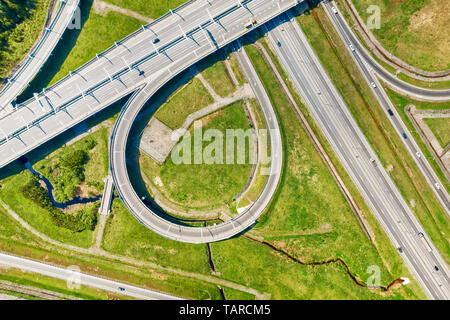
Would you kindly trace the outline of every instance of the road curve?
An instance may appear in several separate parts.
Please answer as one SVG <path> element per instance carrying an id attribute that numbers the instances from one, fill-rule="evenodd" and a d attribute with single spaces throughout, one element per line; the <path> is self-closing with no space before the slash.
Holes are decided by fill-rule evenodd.
<path id="1" fill-rule="evenodd" d="M 125 295 L 139 299 L 154 300 L 180 300 L 181 298 L 159 292 L 111 280 L 82 273 L 77 270 L 75 271 L 71 269 L 58 267 L 28 259 L 0 253 L 0 265 L 19 269 L 71 282 L 74 285 L 78 284 L 96 288 L 103 290 Z"/>
<path id="2" fill-rule="evenodd" d="M 268 96 L 248 57 L 243 49 L 238 49 L 237 58 L 253 89 L 261 106 L 269 131 L 272 158 L 270 172 L 263 190 L 257 200 L 246 210 L 237 216 L 223 223 L 207 227 L 194 227 L 184 226 L 170 222 L 160 216 L 145 205 L 135 191 L 129 179 L 126 164 L 126 145 L 131 128 L 135 119 L 146 102 L 155 92 L 171 79 L 170 74 L 162 74 L 156 83 L 144 85 L 132 96 L 124 108 L 117 121 L 111 137 L 110 160 L 111 171 L 117 191 L 121 199 L 131 213 L 145 226 L 155 232 L 167 238 L 179 241 L 193 243 L 204 243 L 224 240 L 239 234 L 252 226 L 264 211 L 274 195 L 280 180 L 283 161 L 282 141 L 276 116 Z M 179 72 L 185 69 L 180 68 Z"/>
<path id="3" fill-rule="evenodd" d="M 352 44 L 358 52 L 358 53 L 367 65 L 384 81 L 397 91 L 405 95 L 418 100 L 435 101 L 435 102 L 442 101 L 446 101 L 450 100 L 450 89 L 428 89 L 416 86 L 400 79 L 393 75 L 377 62 L 360 42 L 351 29 L 337 7 L 331 0 L 325 3 L 323 1 L 322 4 L 329 16 L 334 16 L 335 19 L 331 19 L 333 24 L 334 24 L 339 35 L 344 38 L 347 45 Z M 330 6 L 334 6 L 339 13 L 337 14 L 333 13 Z"/>
<path id="4" fill-rule="evenodd" d="M 77 8 L 80 0 L 61 0 L 60 5 L 56 14 L 50 25 L 45 30 L 42 38 L 34 50 L 29 54 L 27 59 L 23 66 L 9 79 L 7 84 L 0 91 L 0 114 L 7 109 L 10 104 L 27 86 L 45 63 L 58 43 L 65 30 L 71 21 L 75 11 Z"/>

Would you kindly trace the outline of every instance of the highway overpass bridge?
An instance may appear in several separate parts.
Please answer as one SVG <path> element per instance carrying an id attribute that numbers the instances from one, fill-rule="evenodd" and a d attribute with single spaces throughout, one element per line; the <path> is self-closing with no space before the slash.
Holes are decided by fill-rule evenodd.
<path id="1" fill-rule="evenodd" d="M 133 121 L 147 100 L 160 88 L 178 74 L 219 49 L 230 44 L 255 28 L 299 4 L 302 0 L 191 0 L 157 20 L 141 28 L 94 58 L 53 85 L 22 104 L 18 105 L 13 112 L 0 119 L 0 168 L 8 164 L 128 95 L 133 94 L 120 115 L 111 139 L 111 170 L 116 188 L 130 212 L 149 228 L 169 238 L 181 241 L 199 243 L 223 240 L 239 233 L 254 224 L 269 202 L 277 186 L 282 163 L 282 153 L 272 165 L 266 186 L 258 201 L 248 210 L 227 222 L 207 228 L 195 228 L 172 224 L 148 209 L 136 194 L 129 180 L 125 160 L 126 141 Z M 266 118 L 273 133 L 278 126 L 274 112 L 257 76 L 253 73 L 253 85 L 259 96 Z M 270 135 L 271 145 L 281 148 L 281 137 L 276 133 Z M 253 19 L 258 23 L 254 26 L 247 26 Z M 246 62 L 245 54 L 241 61 Z"/>

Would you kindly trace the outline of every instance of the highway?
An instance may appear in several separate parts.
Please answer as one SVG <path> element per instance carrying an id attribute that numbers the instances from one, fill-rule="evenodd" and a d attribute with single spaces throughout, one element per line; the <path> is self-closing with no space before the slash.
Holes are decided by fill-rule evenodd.
<path id="1" fill-rule="evenodd" d="M 434 299 L 450 299 L 450 284 L 448 267 L 421 227 L 415 216 L 384 169 L 380 164 L 374 152 L 352 116 L 308 42 L 300 27 L 290 13 L 285 23 L 279 25 L 269 22 L 269 38 L 272 46 L 312 115 L 345 168 L 396 248 L 402 248 L 401 256 L 410 270 L 429 298 Z M 424 244 L 419 236 L 421 231 L 431 250 Z M 434 270 L 436 265 L 440 271 Z M 370 160 L 375 160 L 375 166 Z"/>
<path id="2" fill-rule="evenodd" d="M 131 34 L 62 79 L 50 87 L 45 89 L 34 97 L 16 107 L 15 111 L 0 119 L 0 168 L 4 166 L 107 107 L 114 102 L 132 93 L 143 84 L 156 81 L 164 73 L 172 74 L 188 61 L 198 61 L 207 47 L 212 52 L 252 30 L 245 27 L 253 17 L 259 24 L 274 17 L 297 4 L 298 0 L 280 0 L 276 1 L 246 0 L 239 2 L 228 0 L 192 0 Z"/>
<path id="3" fill-rule="evenodd" d="M 420 149 L 396 110 L 374 73 L 374 72 L 384 79 L 384 74 L 388 74 L 392 79 L 386 80 L 391 86 L 396 86 L 393 81 L 400 81 L 385 70 L 384 71 L 377 67 L 377 64 L 363 48 L 359 43 L 355 42 L 356 39 L 340 13 L 336 14 L 332 12 L 333 3 L 322 4 L 324 8 L 342 39 L 344 43 L 354 45 L 356 51 L 349 51 L 355 62 L 364 76 L 391 123 L 399 135 L 432 189 L 448 214 L 450 213 L 450 196 L 425 156 L 421 155 Z M 402 83 L 403 87 L 407 87 L 415 90 L 414 92 L 420 95 L 424 94 L 420 88 L 415 89 L 407 83 Z M 437 91 L 426 90 L 429 94 L 436 95 Z M 445 90 L 449 93 L 446 97 L 450 100 L 450 90 Z M 392 111 L 393 115 L 391 116 L 388 110 Z M 376 84 L 376 88 L 373 87 L 372 83 Z M 440 94 L 439 97 L 444 97 Z M 419 153 L 420 157 L 416 154 Z"/>
<path id="4" fill-rule="evenodd" d="M 147 100 L 169 79 L 168 74 L 162 74 L 159 81 L 144 86 L 137 92 L 133 96 L 124 108 L 117 121 L 111 137 L 110 160 L 111 171 L 117 191 L 121 199 L 131 213 L 145 226 L 155 232 L 167 238 L 179 241 L 194 243 L 204 243 L 224 240 L 242 232 L 253 225 L 264 211 L 274 195 L 280 179 L 283 161 L 282 142 L 277 119 L 269 98 L 264 88 L 244 50 L 239 49 L 236 54 L 239 62 L 253 89 L 262 109 L 269 131 L 272 158 L 270 170 L 264 189 L 256 201 L 247 209 L 238 215 L 223 223 L 206 227 L 192 227 L 173 223 L 166 220 L 146 206 L 135 191 L 129 179 L 126 164 L 126 147 L 129 134 L 134 121 Z M 246 11 L 242 11 L 236 14 L 245 15 L 241 18 L 232 17 L 226 22 L 233 26 L 238 20 L 245 21 Z M 264 10 L 264 1 L 254 3 L 259 6 L 251 9 L 255 14 L 260 10 Z M 206 47 L 204 55 L 208 55 L 210 48 Z M 186 66 L 180 66 L 179 71 L 184 70 Z M 237 31 L 243 28 L 238 25 Z"/>
<path id="5" fill-rule="evenodd" d="M 58 43 L 61 37 L 68 25 L 71 21 L 75 11 L 77 8 L 80 0 L 61 0 L 58 10 L 54 18 L 50 24 L 45 30 L 43 36 L 33 50 L 28 56 L 26 61 L 8 81 L 6 85 L 0 90 L 0 117 L 12 112 L 13 108 L 11 102 L 23 91 L 36 75 L 47 60 Z"/>
<path id="6" fill-rule="evenodd" d="M 0 265 L 10 267 L 51 277 L 67 281 L 74 285 L 78 284 L 96 288 L 118 294 L 126 295 L 137 299 L 156 300 L 180 300 L 181 298 L 151 290 L 146 289 L 107 279 L 90 275 L 64 268 L 58 267 L 11 255 L 0 253 Z"/>
<path id="7" fill-rule="evenodd" d="M 333 1 L 323 1 L 322 5 L 332 21 L 337 31 L 346 44 L 353 44 L 359 56 L 367 65 L 371 69 L 382 79 L 397 91 L 405 95 L 418 100 L 435 101 L 446 101 L 450 100 L 450 89 L 428 89 L 415 86 L 398 78 L 388 71 L 375 60 L 363 45 L 359 41 Z M 331 11 L 331 7 L 335 7 L 339 14 L 336 14 Z"/>

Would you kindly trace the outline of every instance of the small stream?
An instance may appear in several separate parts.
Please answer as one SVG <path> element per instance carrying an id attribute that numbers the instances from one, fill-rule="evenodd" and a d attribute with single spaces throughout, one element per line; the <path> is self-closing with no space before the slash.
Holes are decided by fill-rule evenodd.
<path id="1" fill-rule="evenodd" d="M 96 197 L 86 198 L 82 198 L 78 196 L 74 197 L 73 199 L 63 203 L 56 201 L 53 194 L 54 187 L 48 179 L 39 172 L 34 169 L 31 164 L 27 159 L 24 163 L 25 168 L 27 169 L 41 181 L 45 184 L 50 200 L 53 206 L 59 209 L 66 209 L 70 206 L 77 204 L 85 204 L 97 202 L 101 199 L 102 195 L 97 195 Z"/>

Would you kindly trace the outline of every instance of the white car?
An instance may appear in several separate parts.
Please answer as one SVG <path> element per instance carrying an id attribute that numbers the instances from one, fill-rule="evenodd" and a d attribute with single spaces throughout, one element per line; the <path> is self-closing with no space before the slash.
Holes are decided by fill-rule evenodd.
<path id="1" fill-rule="evenodd" d="M 352 52 L 356 51 L 355 50 L 354 46 L 351 44 L 349 46 Z"/>
<path id="2" fill-rule="evenodd" d="M 440 187 L 440 186 L 437 182 L 435 185 L 436 189 L 438 189 L 439 191 Z"/>
<path id="3" fill-rule="evenodd" d="M 371 85 L 373 88 L 377 88 L 376 84 L 373 82 L 371 82 Z"/>
<path id="4" fill-rule="evenodd" d="M 333 13 L 338 14 L 338 12 L 336 8 L 334 7 L 330 8 L 332 9 Z"/>
<path id="5" fill-rule="evenodd" d="M 416 152 L 416 155 L 419 159 L 421 156 L 422 155 L 418 152 Z"/>

